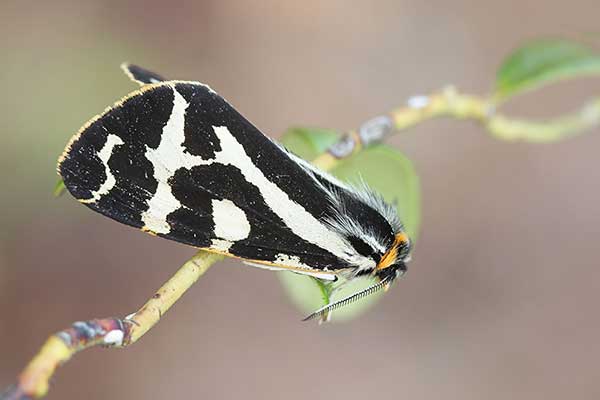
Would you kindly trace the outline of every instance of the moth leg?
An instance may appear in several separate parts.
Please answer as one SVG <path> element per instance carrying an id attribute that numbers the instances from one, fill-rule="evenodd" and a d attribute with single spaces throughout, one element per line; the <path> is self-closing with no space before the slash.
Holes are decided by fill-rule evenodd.
<path id="1" fill-rule="evenodd" d="M 134 343 L 150 330 L 173 305 L 208 269 L 212 265 L 224 256 L 200 251 L 189 260 L 136 312 L 124 318 L 113 318 L 95 319 L 83 322 L 75 322 L 70 327 L 51 336 L 18 377 L 17 383 L 11 386 L 4 392 L 0 394 L 0 400 L 14 400 L 37 399 L 46 395 L 49 388 L 49 382 L 57 368 L 67 361 L 78 352 L 95 346 L 114 347 L 122 348 Z"/>

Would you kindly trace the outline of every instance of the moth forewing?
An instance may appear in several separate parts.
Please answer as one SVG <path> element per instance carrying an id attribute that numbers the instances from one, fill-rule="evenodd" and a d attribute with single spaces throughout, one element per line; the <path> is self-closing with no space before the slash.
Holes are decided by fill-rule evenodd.
<path id="1" fill-rule="evenodd" d="M 70 141 L 59 161 L 58 169 L 69 192 L 88 207 L 120 222 L 166 238 L 248 261 L 253 265 L 288 270 L 324 279 L 332 279 L 342 273 L 352 276 L 376 272 L 380 261 L 395 245 L 401 227 L 387 205 L 374 194 L 345 184 L 298 158 L 264 135 L 208 86 L 197 82 L 177 81 L 161 82 L 162 76 L 127 63 L 123 68 L 132 80 L 145 85 L 89 121 Z M 389 265 L 399 260 L 386 260 Z"/>

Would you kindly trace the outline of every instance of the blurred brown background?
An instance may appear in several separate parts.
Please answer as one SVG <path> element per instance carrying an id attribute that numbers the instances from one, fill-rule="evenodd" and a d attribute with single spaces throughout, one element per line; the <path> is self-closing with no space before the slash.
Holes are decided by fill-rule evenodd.
<path id="1" fill-rule="evenodd" d="M 252 269 L 230 260 L 213 268 L 148 336 L 126 351 L 91 349 L 58 371 L 49 399 L 279 398 L 294 399 L 346 398 L 467 399 L 591 399 L 600 397 L 599 241 L 600 229 L 598 170 L 599 131 L 550 146 L 499 142 L 487 136 L 477 125 L 458 121 L 431 121 L 390 141 L 414 160 L 423 184 L 423 232 L 406 278 L 367 314 L 351 322 L 320 327 L 300 322 L 301 315 L 290 303 L 273 273 Z M 86 120 L 134 88 L 117 67 L 124 60 L 135 62 L 174 78 L 203 80 L 219 91 L 262 130 L 277 137 L 291 124 L 347 129 L 403 103 L 410 95 L 426 93 L 450 82 L 467 92 L 486 93 L 502 56 L 525 40 L 542 36 L 576 36 L 600 31 L 598 0 L 452 1 L 397 0 L 364 2 L 307 0 L 300 2 L 260 1 L 201 1 L 185 3 L 160 1 L 2 1 L 0 5 L 0 179 L 0 387 L 9 384 L 47 336 L 76 320 L 131 313 L 194 252 L 191 248 L 147 236 L 92 213 L 67 196 L 52 199 L 55 161 L 71 134 Z M 514 100 L 504 111 L 516 116 L 543 117 L 569 111 L 600 90 L 599 80 L 563 84 Z"/>

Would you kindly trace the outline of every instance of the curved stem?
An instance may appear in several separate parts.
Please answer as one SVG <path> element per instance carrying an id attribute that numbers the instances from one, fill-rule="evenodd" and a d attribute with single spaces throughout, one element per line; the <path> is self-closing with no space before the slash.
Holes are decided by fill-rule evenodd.
<path id="1" fill-rule="evenodd" d="M 390 135 L 409 129 L 422 122 L 439 117 L 472 120 L 480 124 L 491 134 L 500 139 L 512 141 L 519 140 L 533 142 L 552 142 L 573 136 L 600 124 L 600 98 L 591 99 L 578 111 L 545 121 L 535 121 L 511 118 L 497 113 L 494 100 L 483 97 L 459 93 L 453 86 L 449 86 L 428 96 L 415 96 L 409 99 L 406 105 L 393 110 L 387 114 L 379 116 L 367 121 L 356 130 L 349 132 L 314 161 L 315 165 L 332 170 L 340 160 L 351 156 L 365 147 L 383 140 Z"/>
<path id="2" fill-rule="evenodd" d="M 138 311 L 124 318 L 112 318 L 96 319 L 83 322 L 76 322 L 70 327 L 51 336 L 19 376 L 17 382 L 0 395 L 0 400 L 16 400 L 37 399 L 46 395 L 49 388 L 49 381 L 58 367 L 67 361 L 78 352 L 95 346 L 118 347 L 122 348 L 133 344 L 152 328 L 182 295 L 215 263 L 224 257 L 200 250 L 178 270 Z"/>
<path id="3" fill-rule="evenodd" d="M 356 130 L 349 132 L 323 154 L 313 161 L 314 165 L 325 170 L 330 170 L 342 159 L 349 157 L 367 146 L 381 141 L 393 133 L 405 130 L 427 120 L 440 117 L 448 117 L 473 120 L 479 123 L 493 135 L 504 140 L 522 140 L 534 142 L 551 142 L 573 135 L 600 124 L 600 98 L 592 100 L 578 112 L 545 122 L 528 121 L 509 118 L 496 113 L 494 103 L 486 98 L 459 93 L 454 87 L 450 86 L 428 96 L 416 96 L 409 99 L 407 105 L 394 110 L 387 114 L 367 121 Z M 41 398 L 47 393 L 50 379 L 57 368 L 78 352 L 94 346 L 125 347 L 137 341 L 154 326 L 178 299 L 215 263 L 224 257 L 200 250 L 136 312 L 125 318 L 107 318 L 74 323 L 71 327 L 50 337 L 20 375 L 17 383 L 0 395 L 0 400 L 20 400 Z M 57 186 L 56 192 L 61 192 L 61 187 Z"/>

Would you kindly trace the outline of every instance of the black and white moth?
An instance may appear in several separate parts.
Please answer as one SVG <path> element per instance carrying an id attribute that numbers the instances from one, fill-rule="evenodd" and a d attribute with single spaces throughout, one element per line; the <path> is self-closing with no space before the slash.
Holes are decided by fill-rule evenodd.
<path id="1" fill-rule="evenodd" d="M 211 88 L 198 82 L 165 80 L 161 76 L 137 66 L 125 64 L 123 68 L 130 78 L 142 86 L 84 125 L 68 144 L 58 163 L 58 170 L 68 191 L 80 202 L 105 216 L 155 235 L 228 256 L 240 258 L 250 265 L 276 270 L 285 270 L 326 280 L 374 275 L 379 281 L 365 290 L 321 308 L 307 318 L 326 315 L 329 311 L 383 288 L 388 288 L 393 280 L 405 273 L 410 251 L 410 241 L 393 207 L 366 186 L 353 187 L 312 166 L 263 134 Z"/>

